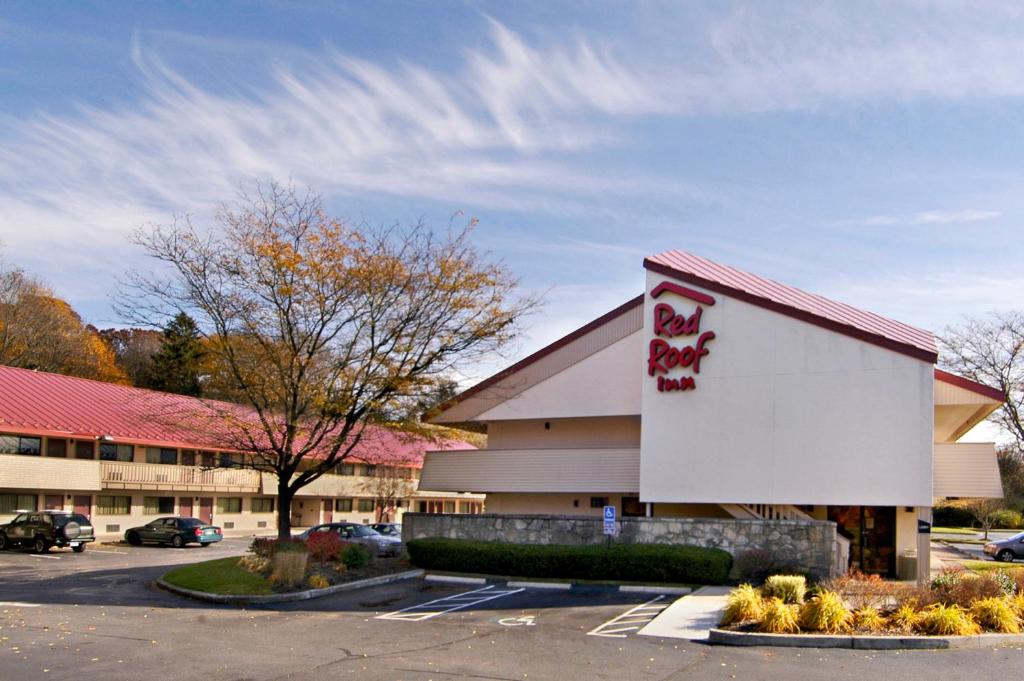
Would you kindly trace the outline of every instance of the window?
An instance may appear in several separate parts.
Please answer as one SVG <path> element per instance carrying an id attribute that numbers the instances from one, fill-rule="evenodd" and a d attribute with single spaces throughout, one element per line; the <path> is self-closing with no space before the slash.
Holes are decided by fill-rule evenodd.
<path id="1" fill-rule="evenodd" d="M 144 514 L 174 514 L 175 501 L 174 497 L 144 497 Z"/>
<path id="2" fill-rule="evenodd" d="M 100 442 L 100 460 L 113 461 L 131 462 L 133 457 L 133 447 L 130 445 L 117 444 L 105 442 Z"/>
<path id="3" fill-rule="evenodd" d="M 67 458 L 67 440 L 60 438 L 47 438 L 46 456 L 51 457 L 58 457 Z"/>
<path id="4" fill-rule="evenodd" d="M 640 501 L 638 497 L 624 497 L 622 499 L 622 517 L 641 517 L 645 515 L 645 507 Z"/>
<path id="5" fill-rule="evenodd" d="M 274 513 L 274 497 L 256 497 L 252 499 L 252 513 Z"/>
<path id="6" fill-rule="evenodd" d="M 225 453 L 218 453 L 218 459 L 217 466 L 221 468 L 229 468 L 235 466 L 235 462 L 231 454 Z"/>
<path id="7" fill-rule="evenodd" d="M 482 506 L 480 502 L 466 501 L 461 501 L 459 505 L 461 513 L 472 514 L 478 514 L 482 512 Z"/>
<path id="8" fill-rule="evenodd" d="M 181 465 L 186 466 L 192 466 L 196 465 L 196 452 L 193 450 L 182 450 L 181 455 Z"/>
<path id="9" fill-rule="evenodd" d="M 26 510 L 33 511 L 37 510 L 37 496 L 21 494 L 6 493 L 0 495 L 0 514 L 9 514 L 19 510 Z"/>
<path id="10" fill-rule="evenodd" d="M 4 435 L 0 437 L 0 453 L 4 453 L 28 455 L 41 455 L 41 438 L 37 437 L 27 437 L 12 435 Z"/>
<path id="11" fill-rule="evenodd" d="M 177 450 L 170 448 L 146 448 L 146 463 L 159 464 L 166 464 L 173 465 L 177 463 Z"/>
<path id="12" fill-rule="evenodd" d="M 98 515 L 128 515 L 131 511 L 131 496 L 124 496 L 100 495 L 97 498 L 97 509 L 96 511 Z"/>
<path id="13" fill-rule="evenodd" d="M 456 501 L 443 501 L 443 513 L 456 513 Z"/>
<path id="14" fill-rule="evenodd" d="M 218 497 L 217 504 L 218 513 L 223 513 L 227 514 L 236 513 L 241 513 L 242 501 L 241 497 Z"/>
<path id="15" fill-rule="evenodd" d="M 335 511 L 340 512 L 352 512 L 352 499 L 335 499 Z"/>
<path id="16" fill-rule="evenodd" d="M 608 497 L 604 497 L 592 496 L 590 499 L 590 508 L 602 508 L 608 504 Z"/>
<path id="17" fill-rule="evenodd" d="M 377 475 L 377 466 L 375 465 L 367 464 L 363 466 L 363 472 L 364 476 L 371 477 Z"/>
<path id="18" fill-rule="evenodd" d="M 95 447 L 93 442 L 89 441 L 75 441 L 75 459 L 88 459 L 90 460 L 95 459 Z"/>
<path id="19" fill-rule="evenodd" d="M 339 474 L 345 476 L 351 476 L 355 475 L 355 465 L 350 463 L 341 463 L 338 468 Z"/>
<path id="20" fill-rule="evenodd" d="M 358 512 L 369 512 L 374 511 L 375 507 L 375 501 L 372 499 L 358 499 Z"/>
<path id="21" fill-rule="evenodd" d="M 214 467 L 215 461 L 215 455 L 211 452 L 201 452 L 201 466 L 208 468 Z"/>

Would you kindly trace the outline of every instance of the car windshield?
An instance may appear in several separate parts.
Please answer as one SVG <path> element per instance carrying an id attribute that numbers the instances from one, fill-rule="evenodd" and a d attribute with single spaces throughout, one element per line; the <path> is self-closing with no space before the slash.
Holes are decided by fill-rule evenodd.
<path id="1" fill-rule="evenodd" d="M 80 514 L 54 514 L 53 519 L 54 525 L 58 527 L 62 527 L 69 522 L 75 522 L 81 525 L 89 525 L 90 521 L 84 516 Z"/>
<path id="2" fill-rule="evenodd" d="M 1024 532 L 1022 532 L 1008 538 L 1008 540 L 1013 541 L 1020 541 L 1024 540 Z"/>
<path id="3" fill-rule="evenodd" d="M 357 525 L 350 528 L 353 536 L 360 537 L 364 537 L 379 536 L 378 532 L 368 527 L 364 526 Z"/>

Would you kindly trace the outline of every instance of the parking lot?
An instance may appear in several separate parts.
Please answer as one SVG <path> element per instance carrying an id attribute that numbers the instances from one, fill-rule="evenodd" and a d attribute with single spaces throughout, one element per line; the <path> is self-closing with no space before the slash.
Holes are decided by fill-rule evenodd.
<path id="1" fill-rule="evenodd" d="M 184 600 L 153 587 L 151 581 L 173 564 L 244 552 L 247 541 L 231 539 L 211 548 L 170 549 L 97 545 L 82 555 L 59 551 L 46 558 L 19 552 L 0 553 L 0 679 L 138 679 L 152 676 L 164 679 L 434 679 L 763 679 L 833 679 L 874 677 L 888 679 L 958 679 L 1000 674 L 1024 664 L 1024 651 L 1014 648 L 976 651 L 879 653 L 760 648 L 731 650 L 683 640 L 644 636 L 638 632 L 676 597 L 601 591 L 563 591 L 504 585 L 438 584 L 415 579 L 304 602 L 241 609 Z"/>

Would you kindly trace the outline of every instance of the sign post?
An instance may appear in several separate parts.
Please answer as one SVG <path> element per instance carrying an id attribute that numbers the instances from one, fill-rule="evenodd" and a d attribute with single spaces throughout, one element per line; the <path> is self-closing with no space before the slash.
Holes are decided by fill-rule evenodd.
<path id="1" fill-rule="evenodd" d="M 616 507 L 611 505 L 607 505 L 603 507 L 603 533 L 606 537 L 606 543 L 610 546 L 612 537 L 618 535 L 618 528 L 616 520 Z"/>

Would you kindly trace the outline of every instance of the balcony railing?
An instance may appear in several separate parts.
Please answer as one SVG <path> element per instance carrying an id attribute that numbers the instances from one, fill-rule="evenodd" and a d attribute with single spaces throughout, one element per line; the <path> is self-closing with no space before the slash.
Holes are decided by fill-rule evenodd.
<path id="1" fill-rule="evenodd" d="M 99 461 L 23 455 L 12 455 L 2 454 L 0 458 L 0 487 L 10 489 L 43 490 L 68 490 L 97 491 L 101 490 Z"/>
<path id="2" fill-rule="evenodd" d="M 260 489 L 260 476 L 258 472 L 246 469 L 226 468 L 207 469 L 202 467 L 103 461 L 101 470 L 103 488 L 110 489 L 170 490 L 211 492 L 245 492 L 258 493 Z"/>

